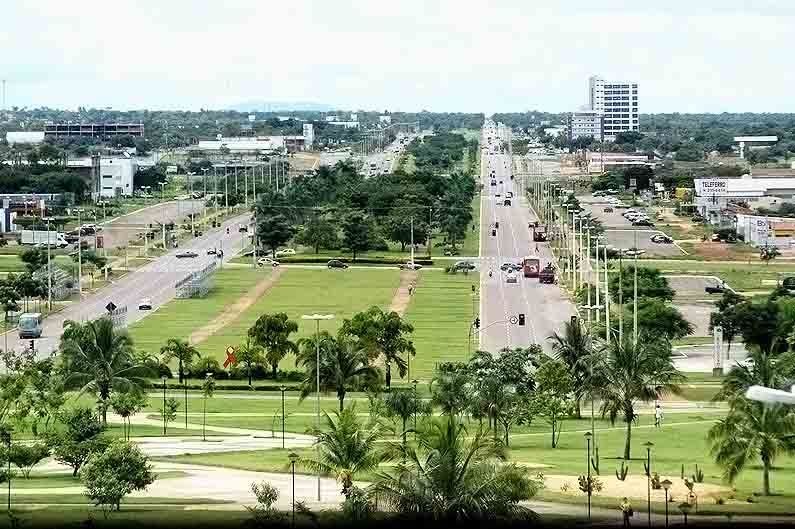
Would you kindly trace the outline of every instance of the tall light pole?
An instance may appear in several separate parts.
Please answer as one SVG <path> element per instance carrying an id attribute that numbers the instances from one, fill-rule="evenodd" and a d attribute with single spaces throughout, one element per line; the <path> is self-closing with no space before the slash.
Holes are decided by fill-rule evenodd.
<path id="1" fill-rule="evenodd" d="M 637 259 L 638 255 L 637 240 L 637 230 L 634 230 L 634 274 L 633 297 L 633 344 L 637 347 L 638 337 L 638 270 Z"/>
<path id="2" fill-rule="evenodd" d="M 320 335 L 320 320 L 330 320 L 334 318 L 334 314 L 329 314 L 323 315 L 315 313 L 310 315 L 303 315 L 300 317 L 304 320 L 312 320 L 316 322 L 316 422 L 315 427 L 319 432 L 320 416 Z M 320 472 L 318 472 L 317 487 L 317 501 L 321 501 L 321 479 Z"/>
<path id="3" fill-rule="evenodd" d="M 285 394 L 287 387 L 283 385 L 280 386 L 282 406 L 282 448 L 285 449 Z"/>
<path id="4" fill-rule="evenodd" d="M 82 208 L 77 208 L 78 222 L 78 276 L 77 280 L 78 284 L 79 297 L 82 298 L 82 233 L 83 231 L 81 221 L 81 213 L 83 212 Z M 145 237 L 145 241 L 147 240 Z"/>
<path id="5" fill-rule="evenodd" d="M 591 471 L 591 443 L 592 433 L 587 431 L 584 435 L 585 439 L 586 437 L 587 445 L 586 465 L 587 469 L 587 511 L 588 519 L 591 520 L 591 498 L 592 494 Z"/>
<path id="6" fill-rule="evenodd" d="M 654 445 L 654 442 L 648 441 L 643 445 L 646 447 L 647 453 L 646 471 L 647 479 L 647 507 L 648 523 L 648 527 L 651 527 L 651 503 L 650 498 L 651 482 L 650 484 L 651 476 L 651 449 Z"/>
<path id="7" fill-rule="evenodd" d="M 50 226 L 50 222 L 53 220 L 52 217 L 46 217 L 42 220 L 46 220 L 47 224 L 47 273 L 48 295 L 48 310 L 52 311 L 52 281 L 51 258 L 51 247 Z"/>
<path id="8" fill-rule="evenodd" d="M 163 214 L 161 219 L 162 223 L 162 242 L 164 251 L 167 251 L 166 243 L 165 228 L 165 208 L 162 208 Z M 164 188 L 167 182 L 157 182 L 161 187 L 161 202 L 164 202 Z"/>

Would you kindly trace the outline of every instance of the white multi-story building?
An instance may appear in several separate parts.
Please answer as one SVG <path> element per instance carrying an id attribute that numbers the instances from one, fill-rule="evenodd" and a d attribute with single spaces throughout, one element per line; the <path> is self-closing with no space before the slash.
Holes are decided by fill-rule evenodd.
<path id="1" fill-rule="evenodd" d="M 588 109 L 573 112 L 570 117 L 569 122 L 569 139 L 572 140 L 582 137 L 592 137 L 597 141 L 603 141 L 603 116 L 599 111 Z"/>
<path id="2" fill-rule="evenodd" d="M 638 83 L 626 81 L 607 81 L 597 76 L 591 76 L 589 80 L 589 108 L 602 114 L 604 138 L 605 141 L 614 141 L 617 134 L 621 132 L 634 131 L 639 131 Z"/>

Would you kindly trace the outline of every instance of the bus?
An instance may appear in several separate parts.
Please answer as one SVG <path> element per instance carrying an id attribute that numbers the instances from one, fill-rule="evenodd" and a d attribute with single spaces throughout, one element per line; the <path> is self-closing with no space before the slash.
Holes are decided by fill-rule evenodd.
<path id="1" fill-rule="evenodd" d="M 539 277 L 540 261 L 539 256 L 526 256 L 522 261 L 524 277 L 529 278 L 535 278 Z"/>
<path id="2" fill-rule="evenodd" d="M 36 339 L 41 337 L 42 333 L 42 327 L 43 319 L 41 313 L 24 313 L 20 315 L 18 324 L 19 336 L 22 339 Z"/>

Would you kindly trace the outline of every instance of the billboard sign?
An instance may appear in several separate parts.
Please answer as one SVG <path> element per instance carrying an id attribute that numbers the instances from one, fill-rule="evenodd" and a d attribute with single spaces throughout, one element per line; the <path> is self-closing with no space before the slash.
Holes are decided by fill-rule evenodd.
<path id="1" fill-rule="evenodd" d="M 728 180 L 724 179 L 698 179 L 694 182 L 696 183 L 697 194 L 700 196 L 728 196 Z"/>

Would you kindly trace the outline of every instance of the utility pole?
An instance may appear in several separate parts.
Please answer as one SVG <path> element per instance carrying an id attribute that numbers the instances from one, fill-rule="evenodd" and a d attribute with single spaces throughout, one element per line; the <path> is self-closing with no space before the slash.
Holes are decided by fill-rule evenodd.
<path id="1" fill-rule="evenodd" d="M 634 230 L 634 270 L 633 315 L 633 344 L 637 347 L 638 335 L 638 282 L 637 259 L 637 230 Z"/>
<path id="2" fill-rule="evenodd" d="M 78 285 L 79 297 L 82 298 L 82 230 L 81 217 L 82 209 L 78 208 L 77 210 L 78 218 L 78 281 L 77 279 Z M 148 233 L 145 239 L 145 245 L 148 240 Z"/>

